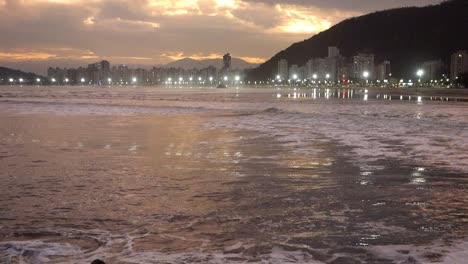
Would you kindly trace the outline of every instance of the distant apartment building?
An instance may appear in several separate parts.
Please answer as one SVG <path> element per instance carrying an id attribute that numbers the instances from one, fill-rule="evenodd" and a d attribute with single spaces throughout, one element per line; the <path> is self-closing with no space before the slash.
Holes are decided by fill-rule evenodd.
<path id="1" fill-rule="evenodd" d="M 306 76 L 304 76 L 308 79 L 316 80 L 321 79 L 325 79 L 326 74 L 327 70 L 327 61 L 326 59 L 318 58 L 313 58 L 308 61 L 305 66 L 305 72 Z"/>
<path id="2" fill-rule="evenodd" d="M 62 83 L 67 77 L 67 69 L 65 68 L 63 69 L 58 67 L 54 68 L 53 67 L 49 67 L 47 71 L 47 74 L 49 81 L 53 81 L 58 83 Z"/>
<path id="3" fill-rule="evenodd" d="M 145 84 L 149 84 L 150 82 L 150 72 L 146 69 L 138 68 L 132 71 L 132 83 Z M 134 78 L 136 79 L 133 79 Z"/>
<path id="4" fill-rule="evenodd" d="M 98 62 L 90 64 L 86 67 L 81 67 L 74 69 L 52 68 L 51 66 L 47 71 L 50 81 L 54 80 L 56 84 L 62 84 L 66 83 L 71 84 L 102 85 L 114 84 L 127 85 L 141 85 L 152 84 L 173 83 L 181 81 L 185 82 L 210 83 L 216 82 L 225 76 L 234 81 L 235 76 L 244 77 L 244 72 L 240 70 L 230 70 L 226 72 L 213 66 L 200 69 L 194 68 L 190 69 L 176 68 L 154 67 L 149 70 L 141 68 L 133 69 L 126 65 L 121 65 L 111 66 L 109 62 L 105 61 Z M 230 60 L 228 55 L 223 68 L 226 69 L 230 67 Z M 289 73 L 286 60 L 286 73 Z M 286 80 L 289 76 L 285 75 Z"/>
<path id="5" fill-rule="evenodd" d="M 375 76 L 377 80 L 381 80 L 382 81 L 391 79 L 391 62 L 387 60 L 386 60 L 381 63 L 382 64 L 377 65 L 375 72 L 376 76 Z"/>
<path id="6" fill-rule="evenodd" d="M 340 54 L 340 50 L 336 47 L 328 47 L 328 56 L 326 60 L 325 79 L 332 81 L 337 81 L 340 79 L 341 71 L 341 67 L 343 60 L 342 56 Z"/>
<path id="7" fill-rule="evenodd" d="M 423 63 L 424 76 L 423 76 L 425 80 L 436 80 L 442 77 L 442 72 L 443 64 L 441 60 L 435 60 L 433 61 L 427 61 Z"/>
<path id="8" fill-rule="evenodd" d="M 216 72 L 217 70 L 214 66 L 210 66 L 208 67 L 200 70 L 199 76 L 203 79 L 201 80 L 205 80 L 209 81 L 211 77 L 212 79 L 216 76 Z"/>
<path id="9" fill-rule="evenodd" d="M 131 73 L 127 65 L 120 65 L 112 67 L 112 79 L 113 81 L 121 84 L 125 84 L 129 82 L 130 82 L 130 77 Z"/>
<path id="10" fill-rule="evenodd" d="M 278 62 L 278 69 L 277 73 L 280 77 L 282 79 L 287 79 L 289 76 L 289 70 L 288 61 L 285 59 L 280 59 Z"/>
<path id="11" fill-rule="evenodd" d="M 229 72 L 231 69 L 231 64 L 232 58 L 230 54 L 231 53 L 228 53 L 223 56 L 223 65 L 222 72 Z"/>
<path id="12" fill-rule="evenodd" d="M 361 53 L 353 57 L 353 75 L 354 79 L 360 80 L 364 80 L 366 79 L 370 80 L 375 78 L 374 73 L 374 55 L 372 54 Z"/>
<path id="13" fill-rule="evenodd" d="M 343 60 L 341 63 L 339 81 L 342 82 L 346 82 L 353 78 L 354 74 L 354 64 L 352 60 L 350 58 L 349 60 L 343 59 Z"/>
<path id="14" fill-rule="evenodd" d="M 331 46 L 329 47 L 328 48 L 328 57 L 336 57 L 340 56 L 340 51 L 337 47 Z"/>
<path id="15" fill-rule="evenodd" d="M 96 84 L 102 84 L 107 81 L 107 79 L 111 77 L 111 72 L 110 63 L 107 61 L 103 60 L 103 61 L 91 64 L 89 64 L 87 69 L 88 71 L 88 80 Z"/>
<path id="16" fill-rule="evenodd" d="M 299 69 L 298 65 L 291 65 L 289 69 L 289 79 L 292 80 L 297 79 L 299 79 L 303 76 L 300 76 L 300 67 Z"/>
<path id="17" fill-rule="evenodd" d="M 454 80 L 462 74 L 468 72 L 468 55 L 467 51 L 459 51 L 451 55 L 451 60 L 450 75 L 452 80 Z"/>
<path id="18" fill-rule="evenodd" d="M 326 80 L 335 81 L 339 79 L 341 68 L 341 64 L 343 59 L 340 55 L 340 50 L 336 47 L 328 47 L 328 56 L 325 58 L 312 58 L 308 60 L 304 66 L 304 78 L 315 80 Z"/>

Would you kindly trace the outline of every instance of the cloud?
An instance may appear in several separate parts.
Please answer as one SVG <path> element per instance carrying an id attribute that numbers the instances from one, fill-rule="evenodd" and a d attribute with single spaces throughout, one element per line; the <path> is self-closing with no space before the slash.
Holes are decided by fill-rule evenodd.
<path id="1" fill-rule="evenodd" d="M 52 59 L 56 57 L 54 54 L 35 52 L 23 52 L 25 53 L 19 52 L 0 52 L 0 60 L 41 60 Z"/>
<path id="2" fill-rule="evenodd" d="M 328 28 L 332 25 L 349 17 L 360 15 L 369 11 L 411 4 L 421 5 L 438 2 L 429 0 L 399 0 L 377 1 L 366 0 L 346 1 L 330 0 L 326 1 L 312 0 L 185 0 L 6 0 L 0 0 L 0 32 L 2 39 L 0 46 L 0 61 L 37 60 L 47 60 L 51 58 L 64 58 L 77 61 L 106 58 L 111 59 L 113 63 L 130 63 L 126 60 L 151 64 L 160 64 L 184 56 L 192 56 L 198 58 L 217 56 L 229 52 L 252 62 L 260 62 L 294 42 L 300 41 Z"/>

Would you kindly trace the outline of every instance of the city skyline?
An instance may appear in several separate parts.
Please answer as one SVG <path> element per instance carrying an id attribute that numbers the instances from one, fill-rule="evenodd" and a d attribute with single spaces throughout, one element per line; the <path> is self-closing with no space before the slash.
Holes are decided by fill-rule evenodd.
<path id="1" fill-rule="evenodd" d="M 48 0 L 18 1 L 2 0 L 0 4 L 0 33 L 4 36 L 0 50 L 0 65 L 43 74 L 48 66 L 74 67 L 102 59 L 111 60 L 116 63 L 124 63 L 138 65 L 158 65 L 186 57 L 197 59 L 219 58 L 226 52 L 231 52 L 233 56 L 254 63 L 260 63 L 269 58 L 276 52 L 295 42 L 320 32 L 345 19 L 374 11 L 405 6 L 420 6 L 439 3 L 439 0 L 389 1 L 378 3 L 362 0 L 351 4 L 338 1 L 277 1 L 273 0 L 253 1 L 226 0 L 208 1 L 136 1 L 130 5 L 124 1 L 101 0 L 89 2 L 77 0 Z"/>

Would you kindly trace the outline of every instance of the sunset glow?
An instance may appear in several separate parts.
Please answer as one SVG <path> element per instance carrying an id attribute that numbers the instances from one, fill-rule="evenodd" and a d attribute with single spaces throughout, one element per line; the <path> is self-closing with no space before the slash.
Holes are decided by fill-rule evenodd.
<path id="1" fill-rule="evenodd" d="M 149 0 L 127 1 L 101 0 L 30 0 L 26 1 L 0 0 L 0 31 L 3 36 L 17 36 L 6 40 L 1 49 L 0 61 L 5 61 L 67 59 L 88 61 L 101 58 L 115 59 L 114 63 L 127 63 L 123 58 L 132 58 L 133 62 L 143 61 L 149 64 L 160 64 L 187 57 L 195 59 L 218 58 L 224 53 L 229 52 L 250 62 L 261 63 L 291 43 L 308 38 L 349 17 L 361 15 L 364 11 L 352 8 L 343 8 L 327 3 L 295 1 L 207 0 Z M 76 50 L 87 50 L 93 54 L 83 54 Z M 73 50 L 56 52 L 64 47 Z M 14 30 L 20 25 L 23 30 Z M 21 39 L 21 44 L 15 41 Z"/>

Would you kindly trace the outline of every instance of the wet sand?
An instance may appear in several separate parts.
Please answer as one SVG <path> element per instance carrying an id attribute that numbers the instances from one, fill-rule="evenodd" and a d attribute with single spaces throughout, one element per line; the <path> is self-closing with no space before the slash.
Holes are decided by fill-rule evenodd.
<path id="1" fill-rule="evenodd" d="M 465 104 L 444 104 L 437 102 L 423 105 L 375 101 L 361 109 L 362 101 L 324 101 L 312 106 L 309 97 L 300 102 L 288 98 L 278 103 L 275 90 L 257 92 L 229 90 L 185 90 L 147 89 L 134 91 L 128 88 L 101 90 L 97 88 L 46 88 L 39 90 L 1 90 L 0 117 L 0 263 L 88 263 L 97 258 L 113 263 L 437 263 L 463 263 L 468 254 L 465 162 L 458 167 L 452 167 L 450 157 L 440 164 L 431 159 L 437 152 L 418 152 L 418 147 L 430 148 L 434 143 L 402 144 L 417 137 L 432 138 L 435 132 L 456 139 L 465 135 Z M 464 157 L 465 152 L 435 140 L 441 145 L 436 150 L 456 158 Z M 409 130 L 403 139 L 391 126 L 404 124 L 411 119 L 416 130 Z M 387 109 L 400 109 L 390 117 L 383 115 Z M 350 109 L 356 109 L 357 115 L 341 116 Z M 361 121 L 355 126 L 345 122 L 355 118 Z M 375 125 L 375 130 L 369 132 L 369 125 Z M 418 120 L 414 110 L 422 113 Z"/>

